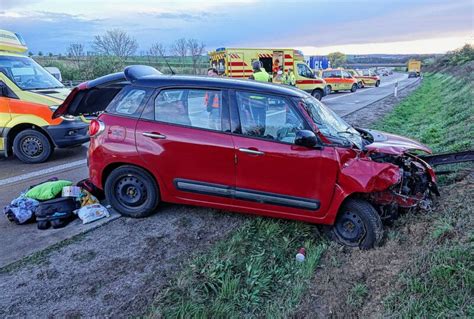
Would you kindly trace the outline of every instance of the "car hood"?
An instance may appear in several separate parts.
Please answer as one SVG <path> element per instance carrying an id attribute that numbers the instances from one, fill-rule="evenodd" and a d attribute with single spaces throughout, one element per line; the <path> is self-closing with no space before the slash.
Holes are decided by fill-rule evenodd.
<path id="1" fill-rule="evenodd" d="M 395 155 L 402 154 L 408 151 L 412 151 L 416 150 L 431 154 L 432 150 L 425 145 L 411 139 L 397 135 L 374 130 L 364 130 L 373 136 L 374 142 L 370 144 L 365 147 L 369 152 L 375 152 L 382 153 L 391 154 Z"/>

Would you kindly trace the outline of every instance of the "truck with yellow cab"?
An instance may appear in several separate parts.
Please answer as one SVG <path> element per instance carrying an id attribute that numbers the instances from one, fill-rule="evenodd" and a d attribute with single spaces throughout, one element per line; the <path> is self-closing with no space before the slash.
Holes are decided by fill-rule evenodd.
<path id="1" fill-rule="evenodd" d="M 31 58 L 24 55 L 28 49 L 22 37 L 18 34 L 4 30 L 0 30 L 0 154 L 7 156 L 14 154 L 21 161 L 27 163 L 40 163 L 48 160 L 55 148 L 76 146 L 89 141 L 88 128 L 88 123 L 81 118 L 68 116 L 52 119 L 53 112 L 64 100 L 71 91 Z"/>
<path id="2" fill-rule="evenodd" d="M 253 74 L 252 63 L 257 60 L 261 62 L 264 68 L 272 77 L 272 83 L 284 83 L 283 78 L 292 72 L 296 79 L 296 87 L 309 93 L 319 100 L 323 97 L 328 94 L 328 88 L 326 82 L 322 79 L 317 77 L 304 60 L 304 56 L 301 51 L 292 49 L 251 48 L 220 48 L 208 53 L 210 61 L 210 65 L 218 70 L 219 74 L 233 78 L 247 79 Z"/>
<path id="3" fill-rule="evenodd" d="M 410 59 L 407 64 L 408 77 L 419 77 L 421 73 L 421 61 L 413 59 Z"/>

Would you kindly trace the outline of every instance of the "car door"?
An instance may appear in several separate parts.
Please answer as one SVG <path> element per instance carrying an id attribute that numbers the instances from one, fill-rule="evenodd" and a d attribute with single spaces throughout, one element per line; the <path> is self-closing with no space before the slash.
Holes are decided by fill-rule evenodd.
<path id="1" fill-rule="evenodd" d="M 233 105 L 231 114 L 236 112 L 240 121 L 233 137 L 236 153 L 236 188 L 235 195 L 236 205 L 250 208 L 254 211 L 261 211 L 267 214 L 282 217 L 294 217 L 301 216 L 307 220 L 321 218 L 328 206 L 334 189 L 334 181 L 325 180 L 323 169 L 328 163 L 326 152 L 331 151 L 294 145 L 296 131 L 309 128 L 307 124 L 290 100 L 285 97 L 242 91 L 236 91 L 233 97 Z M 336 172 L 336 166 L 332 164 L 331 171 Z"/>
<path id="2" fill-rule="evenodd" d="M 222 190 L 234 188 L 235 179 L 234 145 L 229 130 L 227 91 L 216 89 L 188 88 L 170 88 L 160 90 L 150 101 L 137 124 L 136 131 L 136 143 L 138 152 L 143 160 L 158 178 L 163 199 L 175 202 L 192 203 L 214 202 L 218 196 L 221 204 L 231 204 L 231 198 L 223 195 Z"/>
<path id="3" fill-rule="evenodd" d="M 354 84 L 354 79 L 349 72 L 345 71 L 342 71 L 342 81 L 343 88 L 340 89 L 349 90 L 351 89 L 353 84 Z"/>

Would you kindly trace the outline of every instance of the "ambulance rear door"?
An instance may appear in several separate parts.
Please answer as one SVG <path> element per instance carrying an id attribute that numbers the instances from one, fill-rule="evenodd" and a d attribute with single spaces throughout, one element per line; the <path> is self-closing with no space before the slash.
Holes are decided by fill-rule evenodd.
<path id="1" fill-rule="evenodd" d="M 284 66 L 284 53 L 283 51 L 275 50 L 277 51 L 273 51 L 272 60 L 272 73 L 273 83 L 282 83 L 282 78 Z"/>

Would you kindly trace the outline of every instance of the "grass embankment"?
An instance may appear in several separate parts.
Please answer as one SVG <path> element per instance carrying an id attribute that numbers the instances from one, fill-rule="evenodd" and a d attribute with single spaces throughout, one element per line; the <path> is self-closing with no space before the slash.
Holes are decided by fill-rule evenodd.
<path id="1" fill-rule="evenodd" d="M 385 306 L 388 316 L 399 317 L 474 317 L 473 297 L 474 287 L 474 252 L 473 195 L 472 178 L 467 178 L 463 182 L 445 186 L 439 205 L 431 216 L 431 236 L 424 239 L 424 249 L 418 258 L 412 262 L 400 276 L 395 288 L 385 301 Z M 420 88 L 398 105 L 393 111 L 376 125 L 377 129 L 412 137 L 432 147 L 435 153 L 466 150 L 473 149 L 474 135 L 473 125 L 474 121 L 474 90 L 472 82 L 440 74 L 430 74 L 425 77 Z M 472 170 L 472 164 L 457 165 L 459 168 Z M 414 222 L 412 217 L 406 222 Z"/>
<path id="2" fill-rule="evenodd" d="M 157 299 L 153 309 L 153 314 L 165 317 L 208 318 L 223 318 L 260 317 L 266 314 L 276 318 L 286 317 L 295 309 L 307 288 L 322 254 L 326 247 L 325 241 L 315 235 L 315 227 L 304 223 L 260 218 L 252 218 L 226 240 L 219 243 L 207 254 L 196 257 Z M 306 247 L 307 259 L 301 263 L 294 260 L 299 247 Z"/>

